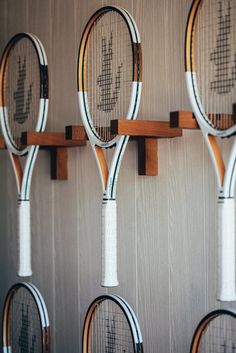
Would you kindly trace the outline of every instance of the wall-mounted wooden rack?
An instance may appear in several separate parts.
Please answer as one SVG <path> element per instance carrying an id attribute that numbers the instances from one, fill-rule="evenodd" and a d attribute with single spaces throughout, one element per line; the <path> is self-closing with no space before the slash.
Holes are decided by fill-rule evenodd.
<path id="1" fill-rule="evenodd" d="M 121 135 L 128 135 L 133 139 L 137 140 L 138 144 L 138 171 L 139 175 L 154 176 L 158 175 L 158 138 L 171 138 L 178 137 L 182 136 L 182 128 L 170 128 L 169 122 L 152 121 L 136 120 L 132 121 L 124 120 L 115 120 L 111 122 L 111 133 Z M 66 126 L 66 138 L 70 141 L 76 141 L 81 139 L 82 129 L 84 129 L 80 126 Z"/>
<path id="2" fill-rule="evenodd" d="M 124 120 L 115 120 L 111 122 L 111 132 L 120 135 L 129 135 L 130 139 L 138 141 L 138 171 L 139 175 L 154 176 L 158 176 L 158 139 L 167 138 L 173 138 L 182 136 L 182 129 L 200 129 L 193 113 L 186 111 L 175 111 L 170 113 L 170 122 L 139 120 L 130 121 Z M 75 125 L 77 126 L 67 126 L 65 135 L 63 132 L 34 132 L 22 133 L 22 143 L 25 145 L 39 145 L 40 148 L 49 150 L 51 155 L 51 178 L 54 180 L 68 180 L 68 148 L 74 147 L 85 146 L 87 138 L 85 130 L 83 126 Z M 0 137 L 0 149 L 7 149 L 3 137 Z"/>
<path id="3" fill-rule="evenodd" d="M 195 117 L 193 113 L 189 111 L 173 111 L 175 112 L 170 112 L 170 127 L 172 128 L 191 129 L 199 129 L 199 126 Z"/>
<path id="4" fill-rule="evenodd" d="M 81 134 L 81 138 L 76 141 L 72 141 L 66 140 L 64 132 L 23 132 L 21 138 L 23 145 L 39 145 L 41 149 L 46 149 L 50 151 L 51 159 L 51 179 L 56 180 L 68 180 L 68 148 L 82 146 L 86 145 L 86 134 Z M 0 137 L 0 149 L 4 149 L 6 148 L 3 137 Z"/>

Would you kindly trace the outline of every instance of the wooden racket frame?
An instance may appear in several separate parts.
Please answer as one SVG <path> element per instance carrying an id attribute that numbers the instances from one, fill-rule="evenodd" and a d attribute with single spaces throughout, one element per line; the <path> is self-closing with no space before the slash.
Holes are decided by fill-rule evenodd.
<path id="1" fill-rule="evenodd" d="M 103 140 L 98 134 L 92 122 L 88 107 L 86 80 L 86 64 L 88 60 L 88 47 L 91 36 L 93 32 L 93 27 L 99 17 L 111 11 L 117 12 L 123 19 L 129 32 L 133 58 L 132 62 L 133 66 L 132 70 L 131 95 L 129 107 L 127 113 L 126 120 L 135 120 L 137 115 L 141 94 L 141 87 L 142 57 L 140 39 L 139 33 L 136 25 L 132 17 L 125 9 L 115 6 L 106 6 L 97 10 L 89 20 L 84 30 L 81 41 L 79 50 L 77 79 L 79 107 L 84 126 L 88 136 L 98 167 L 103 192 L 102 213 L 102 278 L 101 285 L 107 287 L 118 286 L 117 271 L 117 257 L 116 204 L 116 191 L 118 174 L 125 149 L 128 142 L 129 136 L 119 135 L 112 136 L 110 141 Z M 103 149 L 111 148 L 109 147 L 115 147 L 109 170 Z"/>
<path id="2" fill-rule="evenodd" d="M 36 287 L 32 283 L 28 282 L 24 282 L 20 283 L 15 283 L 9 290 L 7 294 L 5 299 L 3 311 L 2 327 L 3 353 L 12 353 L 10 343 L 10 326 L 11 308 L 12 308 L 11 304 L 15 294 L 20 288 L 24 288 L 29 292 L 35 303 L 37 308 L 41 324 L 42 345 L 43 349 L 42 353 L 51 353 L 50 334 L 50 328 L 48 315 L 46 306 L 42 296 Z"/>
<path id="3" fill-rule="evenodd" d="M 28 33 L 22 33 L 17 34 L 9 40 L 8 44 L 7 44 L 1 59 L 0 72 L 0 82 L 4 82 L 3 77 L 7 63 L 8 56 L 11 50 L 17 42 L 23 38 L 27 38 L 32 43 L 38 58 L 40 74 L 40 105 L 41 115 L 36 127 L 36 132 L 41 132 L 45 130 L 48 106 L 48 83 L 47 60 L 44 49 L 40 41 L 35 35 Z M 29 192 L 32 174 L 30 172 L 22 186 L 23 176 L 23 169 L 20 161 L 20 157 L 29 154 L 30 164 L 34 164 L 34 160 L 38 150 L 38 146 L 34 145 L 35 146 L 25 145 L 22 149 L 18 149 L 13 143 L 4 118 L 1 121 L 2 130 L 5 132 L 4 135 L 5 142 L 12 162 L 17 184 L 17 188 L 19 196 L 19 199 L 28 200 L 29 198 Z M 1 87 L 0 104 L 1 113 L 4 117 L 4 95 L 5 87 Z"/>
<path id="4" fill-rule="evenodd" d="M 106 300 L 111 300 L 117 304 L 120 307 L 126 318 L 130 328 L 132 334 L 133 346 L 135 353 L 143 353 L 143 342 L 141 333 L 137 319 L 132 309 L 126 301 L 121 297 L 117 295 L 110 295 L 102 295 L 96 298 L 90 305 L 87 311 L 84 323 L 83 331 L 82 344 L 82 353 L 92 353 L 91 342 L 91 334 L 90 327 L 92 318 L 96 311 L 100 303 Z"/>
<path id="5" fill-rule="evenodd" d="M 87 91 L 85 76 L 86 78 L 86 65 L 83 64 L 88 61 L 88 44 L 92 33 L 92 29 L 97 19 L 103 14 L 109 11 L 115 11 L 121 15 L 126 23 L 129 31 L 132 42 L 133 62 L 133 74 L 132 81 L 141 84 L 142 80 L 142 53 L 140 39 L 138 33 L 134 32 L 137 37 L 136 41 L 134 41 L 134 34 L 132 34 L 130 28 L 132 23 L 133 28 L 137 30 L 136 26 L 133 20 L 129 14 L 125 9 L 115 6 L 106 6 L 99 9 L 92 15 L 87 24 L 83 32 L 79 50 L 79 54 L 77 70 L 77 82 L 78 92 L 85 92 Z M 98 163 L 101 168 L 100 176 L 103 188 L 103 192 L 106 192 L 108 184 L 109 172 L 106 160 L 103 149 L 100 142 L 98 145 L 96 142 L 99 142 L 94 134 L 91 137 L 90 128 L 89 131 L 86 125 L 85 126 L 86 131 L 89 138 L 94 145 L 94 153 Z M 105 148 L 113 147 L 121 138 L 121 137 L 117 135 L 108 143 L 104 144 Z M 115 188 L 114 186 L 113 191 L 108 192 L 107 198 L 113 197 L 113 194 L 115 194 Z M 130 23 L 126 20 L 128 16 Z M 128 139 L 127 135 L 124 140 Z M 119 168 L 117 166 L 117 171 Z M 88 121 L 88 117 L 86 120 Z"/>
<path id="6" fill-rule="evenodd" d="M 133 74 L 132 81 L 141 84 L 142 80 L 142 56 L 141 43 L 133 40 L 133 36 L 130 30 L 130 23 L 128 23 L 127 18 L 128 17 L 134 28 L 137 28 L 128 12 L 122 8 L 115 6 L 106 6 L 99 9 L 92 15 L 87 24 L 83 32 L 79 50 L 79 56 L 77 70 L 77 80 L 78 92 L 87 92 L 86 81 L 82 78 L 86 77 L 86 65 L 83 63 L 88 61 L 88 45 L 94 24 L 99 17 L 109 11 L 115 11 L 119 13 L 123 18 L 126 23 L 129 30 L 132 42 L 133 62 Z M 98 163 L 101 168 L 100 176 L 104 193 L 106 192 L 108 183 L 109 172 L 106 160 L 103 149 L 100 145 L 96 144 L 96 136 L 91 135 L 90 131 L 85 127 L 89 138 L 94 144 L 94 152 L 96 159 Z M 103 144 L 106 148 L 114 146 L 120 139 L 120 136 L 115 136 L 109 143 Z M 114 191 L 108 192 L 107 198 L 113 197 L 115 193 L 115 186 L 113 189 Z M 128 138 L 128 136 L 124 137 L 125 143 Z M 139 35 L 136 33 L 138 40 L 140 40 Z M 125 17 L 123 12 L 125 12 Z M 118 166 L 117 170 L 120 168 Z M 95 138 L 95 141 L 92 140 Z M 111 193 L 112 195 L 108 195 Z"/>
<path id="7" fill-rule="evenodd" d="M 7 72 L 5 70 L 7 66 L 9 54 L 16 44 L 18 42 L 24 38 L 30 41 L 35 50 L 35 54 L 38 60 L 40 80 L 40 87 L 39 108 L 36 122 L 35 131 L 40 132 L 44 131 L 46 125 L 48 109 L 48 73 L 47 58 L 42 44 L 38 38 L 34 35 L 29 33 L 19 33 L 10 39 L 5 49 L 1 59 L 0 72 L 1 83 L 0 92 L 0 119 L 2 131 L 12 165 L 15 176 L 18 194 L 18 216 L 19 258 L 18 275 L 21 277 L 27 277 L 32 275 L 31 262 L 31 244 L 30 209 L 30 189 L 33 171 L 36 160 L 39 147 L 38 145 L 34 145 L 18 146 L 15 142 L 15 140 L 9 127 L 8 119 L 7 102 L 4 100 L 6 91 L 5 82 L 3 75 Z M 20 157 L 26 154 L 26 158 L 24 167 L 22 166 Z"/>
<path id="8" fill-rule="evenodd" d="M 196 329 L 193 336 L 191 344 L 190 353 L 200 353 L 201 351 L 201 339 L 204 334 L 205 330 L 206 330 L 209 323 L 216 318 L 221 315 L 227 315 L 232 316 L 235 320 L 236 318 L 236 311 L 232 309 L 219 309 L 213 311 L 209 313 L 201 320 Z"/>

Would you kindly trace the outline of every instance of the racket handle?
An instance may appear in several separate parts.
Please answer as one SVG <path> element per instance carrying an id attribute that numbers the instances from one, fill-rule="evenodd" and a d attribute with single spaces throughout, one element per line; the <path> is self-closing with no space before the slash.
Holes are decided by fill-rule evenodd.
<path id="1" fill-rule="evenodd" d="M 19 259 L 18 276 L 23 277 L 31 276 L 32 275 L 31 264 L 31 248 L 30 225 L 30 203 L 31 202 L 23 200 L 25 201 L 19 201 L 18 208 L 18 237 L 19 255 Z"/>
<path id="2" fill-rule="evenodd" d="M 235 282 L 236 278 L 235 273 L 235 233 L 235 202 L 233 198 L 227 198 L 225 199 L 219 199 L 218 206 L 219 218 L 218 216 L 219 224 L 219 276 L 218 295 L 217 299 L 221 301 L 232 301 L 236 300 L 236 291 Z"/>
<path id="3" fill-rule="evenodd" d="M 102 279 L 101 286 L 108 287 L 118 286 L 117 271 L 117 231 L 116 227 L 117 223 L 116 210 L 116 200 L 103 200 L 102 209 Z"/>

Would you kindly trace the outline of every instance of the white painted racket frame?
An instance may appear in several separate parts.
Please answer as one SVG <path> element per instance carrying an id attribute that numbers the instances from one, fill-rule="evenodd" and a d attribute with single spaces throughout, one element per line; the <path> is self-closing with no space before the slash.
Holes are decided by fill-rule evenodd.
<path id="1" fill-rule="evenodd" d="M 102 277 L 101 286 L 108 287 L 118 286 L 117 271 L 117 240 L 116 193 L 117 179 L 123 155 L 130 136 L 117 136 L 107 143 L 103 142 L 96 136 L 96 132 L 91 129 L 88 100 L 87 99 L 87 94 L 78 84 L 78 97 L 81 116 L 93 151 L 95 156 L 102 185 L 103 194 L 102 211 Z M 132 85 L 130 105 L 127 113 L 126 120 L 132 120 L 136 119 L 141 96 L 141 89 L 142 83 L 139 81 L 133 81 Z M 140 43 L 140 36 L 136 25 L 133 18 L 122 8 L 114 6 L 111 6 L 100 9 L 99 11 L 109 8 L 115 10 L 123 16 L 130 31 L 132 40 L 135 44 Z M 103 153 L 100 148 L 108 148 L 116 145 L 109 172 L 107 178 L 104 178 L 103 170 L 99 153 Z M 87 25 L 93 21 L 93 17 L 96 17 L 97 12 L 89 21 Z M 85 28 L 84 35 L 88 35 Z M 81 46 L 79 55 L 81 55 Z"/>
<path id="2" fill-rule="evenodd" d="M 200 6 L 204 0 L 194 0 L 190 11 L 187 24 L 185 45 L 186 75 L 187 89 L 192 108 L 202 132 L 212 159 L 217 180 L 218 188 L 218 253 L 219 260 L 218 267 L 218 280 L 217 299 L 221 301 L 236 301 L 236 262 L 235 253 L 236 249 L 235 234 L 235 196 L 236 160 L 236 136 L 230 136 L 236 133 L 236 125 L 224 131 L 218 131 L 212 127 L 202 105 L 199 93 L 195 70 L 191 60 L 192 44 L 192 38 L 195 28 L 195 23 Z M 217 142 L 216 137 L 221 138 L 229 136 L 233 139 L 232 146 L 228 162 L 225 167 L 221 153 Z"/>
<path id="3" fill-rule="evenodd" d="M 19 254 L 18 273 L 20 277 L 32 276 L 31 261 L 31 243 L 30 208 L 30 190 L 33 171 L 39 147 L 34 145 L 25 148 L 21 150 L 16 147 L 13 141 L 8 123 L 8 115 L 7 108 L 3 106 L 0 106 L 0 119 L 1 127 L 4 138 L 12 164 L 16 180 L 18 195 L 18 210 L 17 223 L 18 245 Z M 47 67 L 47 59 L 45 51 L 41 42 L 35 35 L 28 33 L 20 33 L 11 39 L 7 45 L 2 58 L 1 69 L 4 63 L 5 51 L 7 53 L 12 44 L 23 38 L 27 38 L 33 42 L 36 52 L 37 52 L 40 66 Z M 36 132 L 40 132 L 44 131 L 47 119 L 48 109 L 48 98 L 42 97 L 41 96 L 39 104 L 38 121 L 35 130 Z M 22 168 L 19 157 L 26 154 L 27 154 L 24 170 Z"/>

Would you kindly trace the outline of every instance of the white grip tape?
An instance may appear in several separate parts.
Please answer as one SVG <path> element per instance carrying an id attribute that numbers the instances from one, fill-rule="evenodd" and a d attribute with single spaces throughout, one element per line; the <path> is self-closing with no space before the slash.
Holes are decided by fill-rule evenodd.
<path id="1" fill-rule="evenodd" d="M 30 276 L 32 275 L 31 264 L 31 247 L 30 224 L 30 202 L 28 201 L 19 201 L 18 208 L 18 232 L 19 260 L 18 275 L 21 277 L 25 277 Z"/>
<path id="2" fill-rule="evenodd" d="M 117 221 L 116 204 L 116 200 L 103 200 L 102 209 L 102 280 L 101 285 L 105 287 L 109 287 L 118 286 L 117 271 Z"/>
<path id="3" fill-rule="evenodd" d="M 3 347 L 3 353 L 11 353 L 11 345 L 10 347 L 4 346 Z"/>
<path id="4" fill-rule="evenodd" d="M 219 236 L 219 260 L 218 295 L 217 299 L 221 301 L 232 301 L 236 300 L 236 291 L 235 282 L 236 278 L 235 273 L 235 232 L 235 202 L 233 198 L 229 199 L 225 199 L 219 200 L 218 205 L 218 210 L 219 230 L 218 228 Z"/>

